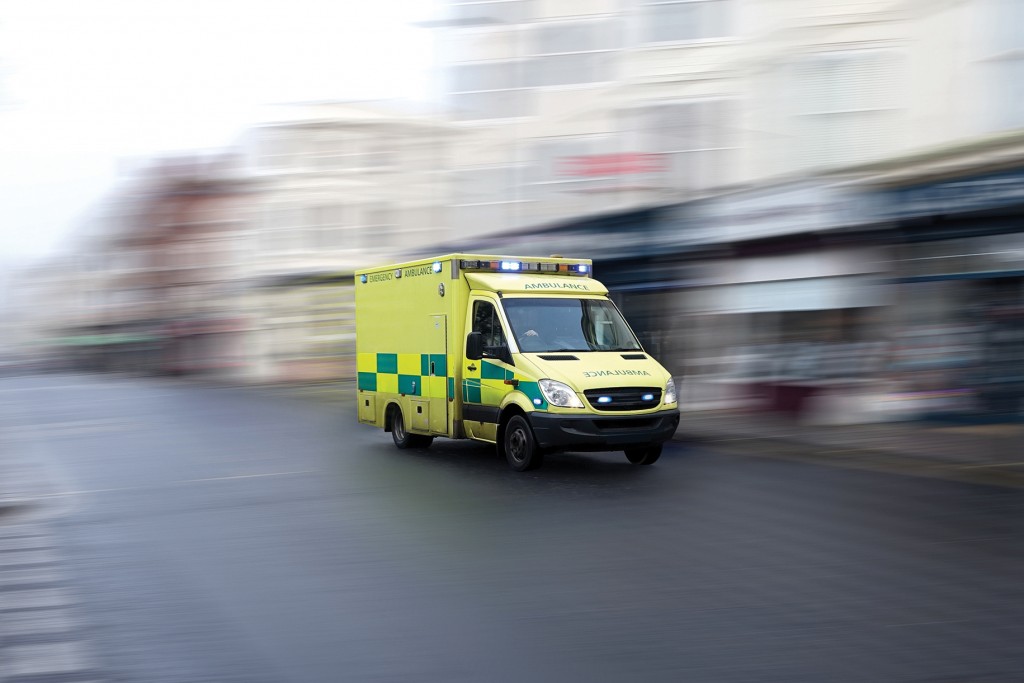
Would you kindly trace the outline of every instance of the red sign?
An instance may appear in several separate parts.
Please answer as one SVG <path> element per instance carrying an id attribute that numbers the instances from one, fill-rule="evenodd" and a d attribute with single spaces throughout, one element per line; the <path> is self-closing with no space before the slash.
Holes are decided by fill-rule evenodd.
<path id="1" fill-rule="evenodd" d="M 661 155 L 635 152 L 565 157 L 558 160 L 558 175 L 595 177 L 660 172 L 665 170 L 665 160 Z"/>

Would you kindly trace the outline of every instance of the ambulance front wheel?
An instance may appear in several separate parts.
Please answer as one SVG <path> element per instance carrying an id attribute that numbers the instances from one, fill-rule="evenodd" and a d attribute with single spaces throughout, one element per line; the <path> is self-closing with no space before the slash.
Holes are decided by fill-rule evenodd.
<path id="1" fill-rule="evenodd" d="M 532 431 L 526 419 L 519 415 L 515 415 L 509 421 L 504 430 L 502 443 L 506 457 L 510 466 L 517 471 L 527 471 L 540 467 L 543 462 L 543 454 L 537 444 Z"/>
<path id="2" fill-rule="evenodd" d="M 663 446 L 659 444 L 650 446 L 628 449 L 625 452 L 626 456 L 630 463 L 640 465 L 651 465 L 660 458 Z"/>
<path id="3" fill-rule="evenodd" d="M 401 449 L 414 448 L 425 448 L 430 446 L 434 437 L 416 434 L 412 434 L 406 431 L 403 416 L 401 410 L 397 405 L 390 408 L 391 414 L 390 424 L 393 439 L 396 446 Z"/>

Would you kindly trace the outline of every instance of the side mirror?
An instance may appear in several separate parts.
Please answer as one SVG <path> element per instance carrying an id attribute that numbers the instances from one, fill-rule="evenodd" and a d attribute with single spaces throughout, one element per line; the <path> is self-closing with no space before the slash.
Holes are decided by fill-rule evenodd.
<path id="1" fill-rule="evenodd" d="M 471 360 L 480 360 L 483 356 L 483 342 L 482 333 L 478 332 L 472 332 L 467 335 L 466 352 L 466 357 Z"/>

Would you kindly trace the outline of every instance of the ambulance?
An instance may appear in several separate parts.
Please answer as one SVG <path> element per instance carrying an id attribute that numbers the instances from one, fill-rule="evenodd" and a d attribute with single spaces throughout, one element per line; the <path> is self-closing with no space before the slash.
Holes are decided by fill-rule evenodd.
<path id="1" fill-rule="evenodd" d="M 355 288 L 358 422 L 390 431 L 397 448 L 426 448 L 435 437 L 466 438 L 493 444 L 514 470 L 527 471 L 541 466 L 545 455 L 565 451 L 623 451 L 629 462 L 648 466 L 660 458 L 663 443 L 672 437 L 680 420 L 676 387 L 669 372 L 644 350 L 601 283 L 592 278 L 592 261 L 581 259 L 450 254 L 438 257 L 356 271 Z"/>

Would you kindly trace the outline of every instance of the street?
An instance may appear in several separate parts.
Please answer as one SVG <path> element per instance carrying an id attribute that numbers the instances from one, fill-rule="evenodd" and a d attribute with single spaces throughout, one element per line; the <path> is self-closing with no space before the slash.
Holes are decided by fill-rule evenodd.
<path id="1" fill-rule="evenodd" d="M 795 681 L 1024 682 L 1024 491 L 725 454 L 672 442 L 656 466 L 631 466 L 621 453 L 551 455 L 541 470 L 517 474 L 480 443 L 436 440 L 430 450 L 397 450 L 387 433 L 357 424 L 352 399 L 318 402 L 279 392 L 155 379 L 93 375 L 44 375 L 0 380 L 0 420 L 13 458 L 30 458 L 41 474 L 30 524 L 51 530 L 63 567 L 51 584 L 73 597 L 76 638 L 88 644 L 88 673 L 25 680 L 162 682 L 471 681 L 684 681 L 688 682 Z M 8 628 L 0 642 L 0 681 L 23 679 L 3 673 L 3 652 L 13 646 L 59 644 L 62 636 L 29 636 Z M 0 609 L 0 620 L 53 606 Z M 42 566 L 34 590 L 51 585 Z M 16 589 L 4 583 L 0 550 L 0 594 Z M 0 515 L 0 530 L 19 518 Z"/>

